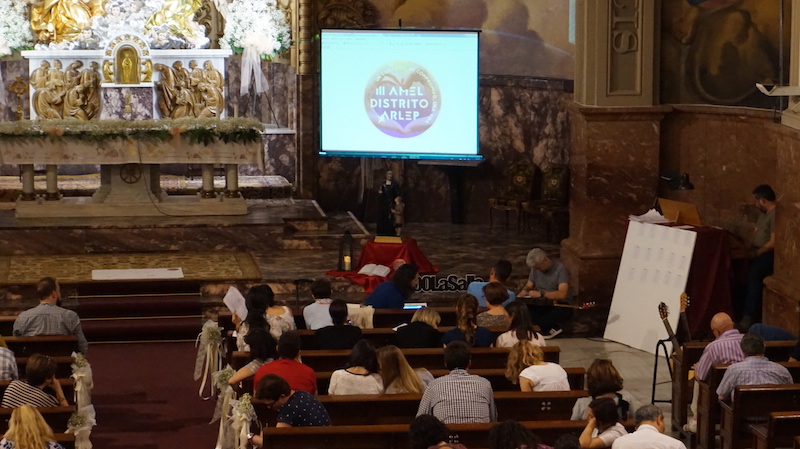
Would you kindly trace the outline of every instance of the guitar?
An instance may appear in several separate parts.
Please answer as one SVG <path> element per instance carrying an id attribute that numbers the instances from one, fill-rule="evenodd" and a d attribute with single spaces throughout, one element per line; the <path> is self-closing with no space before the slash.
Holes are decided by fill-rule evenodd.
<path id="1" fill-rule="evenodd" d="M 681 344 L 674 332 L 668 320 L 669 314 L 668 306 L 664 302 L 660 302 L 658 307 L 659 313 L 663 323 L 667 331 L 669 338 L 673 345 L 673 350 L 676 354 L 678 358 L 682 358 L 682 353 Z M 686 293 L 682 293 L 680 299 L 680 312 L 679 325 L 684 324 L 686 319 L 685 314 L 686 309 L 689 303 L 689 298 Z"/>
<path id="2" fill-rule="evenodd" d="M 549 306 L 582 310 L 591 308 L 596 307 L 596 302 L 588 302 L 581 304 L 577 305 L 569 304 L 565 304 L 559 303 L 552 299 L 535 297 L 525 296 L 527 297 L 518 297 L 516 298 L 522 300 L 525 302 L 532 305 L 545 306 Z"/>

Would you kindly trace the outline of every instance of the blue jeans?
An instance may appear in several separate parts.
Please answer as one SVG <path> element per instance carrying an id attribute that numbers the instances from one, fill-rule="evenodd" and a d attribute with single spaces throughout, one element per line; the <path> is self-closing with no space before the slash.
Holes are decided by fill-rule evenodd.
<path id="1" fill-rule="evenodd" d="M 751 262 L 748 274 L 747 288 L 743 312 L 743 315 L 748 316 L 755 321 L 760 321 L 762 305 L 763 287 L 763 280 L 773 273 L 774 265 L 774 251 L 769 251 L 755 257 Z"/>

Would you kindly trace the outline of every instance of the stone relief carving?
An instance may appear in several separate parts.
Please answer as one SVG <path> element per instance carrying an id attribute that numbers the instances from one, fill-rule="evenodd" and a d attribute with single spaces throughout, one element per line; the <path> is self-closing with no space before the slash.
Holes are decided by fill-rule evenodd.
<path id="1" fill-rule="evenodd" d="M 363 0 L 329 0 L 321 2 L 319 9 L 319 13 L 317 17 L 319 28 L 336 27 L 357 27 L 378 26 L 380 17 L 378 11 L 369 1 Z"/>
<path id="2" fill-rule="evenodd" d="M 96 62 L 92 62 L 89 68 L 80 70 L 85 63 L 78 60 L 72 62 L 65 71 L 61 71 L 62 65 L 61 60 L 55 60 L 52 65 L 47 61 L 42 61 L 39 67 L 31 73 L 30 84 L 35 90 L 33 97 L 33 106 L 38 119 L 69 119 L 90 120 L 98 116 L 100 109 L 100 81 L 99 66 Z"/>
<path id="3" fill-rule="evenodd" d="M 221 72 L 216 69 L 211 61 L 204 61 L 203 68 L 199 68 L 197 60 L 191 60 L 188 71 L 181 61 L 175 61 L 171 67 L 164 64 L 155 64 L 154 69 L 160 73 L 160 80 L 156 82 L 157 100 L 158 108 L 163 118 L 202 117 L 219 117 L 224 109 L 224 96 L 223 92 L 225 82 Z"/>

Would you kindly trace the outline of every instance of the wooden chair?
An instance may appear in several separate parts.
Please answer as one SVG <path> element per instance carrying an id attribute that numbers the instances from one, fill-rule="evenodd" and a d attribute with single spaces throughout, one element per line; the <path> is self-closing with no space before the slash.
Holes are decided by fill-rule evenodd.
<path id="1" fill-rule="evenodd" d="M 767 385 L 737 386 L 734 392 L 734 403 L 722 402 L 721 409 L 720 440 L 722 449 L 741 449 L 752 445 L 752 436 L 750 432 L 750 424 L 759 420 L 764 421 L 769 413 L 781 411 L 792 411 L 800 409 L 800 384 L 792 384 L 790 385 Z"/>
<path id="2" fill-rule="evenodd" d="M 566 236 L 563 229 L 566 229 L 569 215 L 568 195 L 570 184 L 568 167 L 563 165 L 549 167 L 543 171 L 540 198 L 533 201 L 526 201 L 521 204 L 521 212 L 522 222 L 521 231 L 528 229 L 532 219 L 538 221 L 544 225 L 546 239 L 556 242 Z"/>
<path id="3" fill-rule="evenodd" d="M 514 164 L 509 167 L 508 173 L 507 184 L 502 196 L 489 198 L 489 208 L 490 228 L 493 228 L 493 212 L 496 210 L 504 211 L 506 218 L 506 230 L 509 226 L 509 213 L 514 211 L 517 215 L 517 227 L 519 228 L 521 221 L 521 207 L 522 203 L 531 200 L 535 172 L 535 168 L 529 164 Z"/>
<path id="4" fill-rule="evenodd" d="M 751 425 L 751 429 L 753 434 L 753 449 L 775 449 L 781 447 L 790 447 L 796 435 L 800 434 L 800 411 L 789 411 L 787 412 L 771 412 L 768 417 L 766 424 L 761 424 Z"/>

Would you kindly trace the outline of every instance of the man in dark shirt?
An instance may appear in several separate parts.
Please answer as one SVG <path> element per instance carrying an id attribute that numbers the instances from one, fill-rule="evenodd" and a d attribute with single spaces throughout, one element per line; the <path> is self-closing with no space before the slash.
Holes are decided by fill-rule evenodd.
<path id="1" fill-rule="evenodd" d="M 303 391 L 292 390 L 286 380 L 274 374 L 268 374 L 261 379 L 256 387 L 255 398 L 271 409 L 277 412 L 277 427 L 331 426 L 331 421 L 327 411 L 314 395 Z M 263 435 L 256 435 L 251 438 L 252 443 L 259 447 L 263 445 Z"/>
<path id="2" fill-rule="evenodd" d="M 757 207 L 762 214 L 757 222 L 751 250 L 752 257 L 748 274 L 747 285 L 740 327 L 744 330 L 748 329 L 752 323 L 760 321 L 762 302 L 763 282 L 766 277 L 772 275 L 774 266 L 774 249 L 776 245 L 776 240 L 774 227 L 776 204 L 776 194 L 770 186 L 764 184 L 756 187 L 752 193 Z"/>

